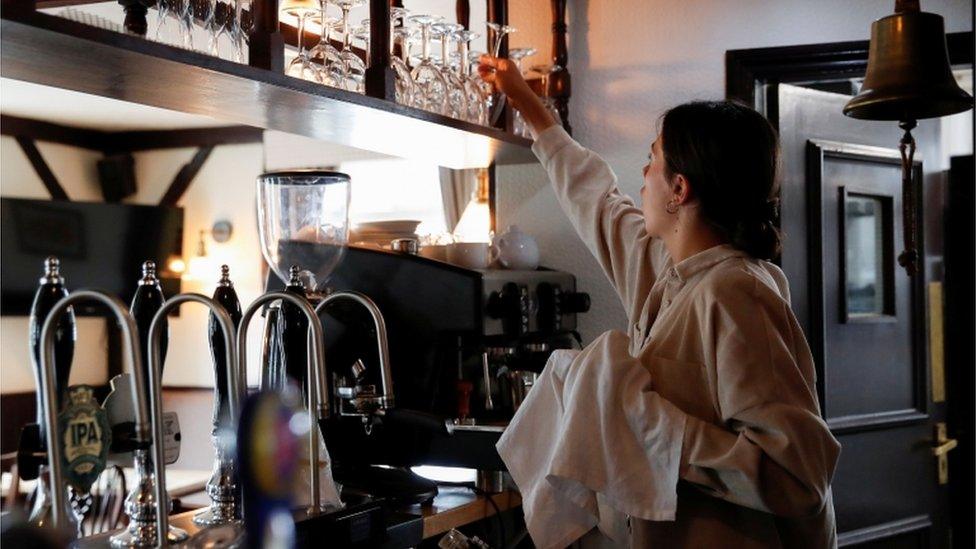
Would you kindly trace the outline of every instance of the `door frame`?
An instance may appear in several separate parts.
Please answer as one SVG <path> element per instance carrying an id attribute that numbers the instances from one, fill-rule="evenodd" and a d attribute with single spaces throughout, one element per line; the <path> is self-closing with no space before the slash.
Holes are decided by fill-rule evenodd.
<path id="1" fill-rule="evenodd" d="M 779 129 L 778 93 L 774 84 L 861 77 L 866 73 L 870 41 L 866 40 L 733 50 L 726 51 L 726 98 L 739 101 L 764 113 L 775 128 Z M 972 547 L 976 541 L 976 533 L 972 525 L 972 518 L 976 512 L 976 488 L 971 471 L 974 455 L 958 455 L 954 462 L 971 470 L 965 472 L 952 469 L 950 478 L 967 481 L 967 486 L 956 486 L 949 490 L 950 512 L 949 520 L 955 547 Z M 956 425 L 949 425 L 952 432 L 976 433 L 976 401 L 971 393 L 973 387 L 962 384 L 947 384 L 946 398 L 957 409 L 965 408 L 965 413 L 956 415 Z M 954 66 L 965 65 L 974 66 L 974 32 L 947 33 L 946 40 L 950 64 Z M 809 276 L 815 276 L 808 273 L 808 280 L 796 281 L 799 287 L 809 287 Z M 961 444 L 959 450 L 971 449 L 973 444 Z M 918 285 L 924 284 L 923 276 L 919 276 Z M 818 390 L 823 398 L 823 387 L 819 385 Z M 811 306 L 811 315 L 816 313 Z"/>

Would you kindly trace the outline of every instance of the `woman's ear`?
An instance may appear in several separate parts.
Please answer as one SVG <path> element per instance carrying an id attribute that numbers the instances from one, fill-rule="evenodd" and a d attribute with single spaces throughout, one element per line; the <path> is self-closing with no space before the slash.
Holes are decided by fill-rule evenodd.
<path id="1" fill-rule="evenodd" d="M 693 193 L 689 180 L 682 174 L 676 174 L 673 178 L 671 184 L 672 197 L 676 204 L 681 205 L 689 204 L 693 198 Z"/>

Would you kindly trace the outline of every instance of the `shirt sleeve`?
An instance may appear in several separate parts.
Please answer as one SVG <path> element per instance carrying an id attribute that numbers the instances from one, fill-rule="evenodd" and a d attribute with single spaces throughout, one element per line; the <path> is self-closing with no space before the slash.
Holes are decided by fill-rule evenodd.
<path id="1" fill-rule="evenodd" d="M 605 161 L 596 154 L 575 142 L 560 125 L 555 125 L 543 131 L 534 142 L 533 149 L 549 176 L 560 204 L 581 237 L 598 261 L 620 297 L 631 319 L 668 259 L 663 244 L 646 233 L 642 212 L 630 198 L 619 192 L 616 176 Z"/>
<path id="2" fill-rule="evenodd" d="M 682 454 L 682 477 L 713 496 L 741 505 L 782 516 L 797 517 L 813 515 L 821 510 L 828 496 L 829 486 L 841 447 L 820 416 L 812 357 L 794 316 L 785 301 L 771 288 L 758 282 L 755 277 L 732 277 L 720 290 L 704 295 L 705 351 L 714 358 L 714 375 L 723 427 L 692 416 L 687 417 Z"/>

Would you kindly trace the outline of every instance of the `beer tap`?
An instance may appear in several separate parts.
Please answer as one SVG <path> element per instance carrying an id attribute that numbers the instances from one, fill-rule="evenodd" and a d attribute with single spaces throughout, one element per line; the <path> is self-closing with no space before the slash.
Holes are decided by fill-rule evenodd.
<path id="1" fill-rule="evenodd" d="M 227 331 L 222 315 L 212 311 L 209 320 L 209 332 L 211 352 L 215 370 L 214 407 L 212 439 L 216 455 L 214 470 L 207 483 L 206 490 L 211 500 L 210 507 L 193 518 L 194 523 L 201 525 L 217 525 L 238 521 L 241 517 L 239 504 L 237 500 L 236 463 L 231 457 L 232 449 L 228 447 L 227 438 L 233 436 L 233 422 L 239 419 L 239 408 L 233 404 L 240 396 L 236 386 L 237 378 L 236 347 L 234 338 L 242 315 L 239 301 L 229 276 L 229 267 L 222 264 L 220 280 L 212 298 L 213 302 L 223 307 L 231 321 L 231 331 Z M 236 384 L 232 389 L 229 384 Z"/>
<path id="2" fill-rule="evenodd" d="M 309 433 L 310 493 L 310 503 L 309 514 L 315 514 L 321 510 L 321 496 L 318 470 L 320 461 L 318 452 L 320 431 L 315 425 L 329 418 L 329 397 L 326 384 L 324 343 L 322 326 L 314 310 L 304 297 L 291 292 L 276 291 L 264 294 L 255 300 L 244 312 L 237 334 L 238 374 L 238 386 L 240 391 L 246 390 L 247 369 L 246 360 L 247 330 L 254 315 L 267 303 L 282 300 L 297 307 L 309 321 L 308 345 L 310 346 L 312 359 L 308 364 L 307 378 L 309 386 L 307 393 L 308 411 L 313 420 Z"/>
<path id="3" fill-rule="evenodd" d="M 153 317 L 149 332 L 149 399 L 154 440 L 159 441 L 163 440 L 161 382 L 163 356 L 161 352 L 162 337 L 166 329 L 166 319 L 169 313 L 184 303 L 193 302 L 203 304 L 209 308 L 223 336 L 224 348 L 224 361 L 227 379 L 226 398 L 229 408 L 229 416 L 225 426 L 219 421 L 220 415 L 215 413 L 214 436 L 218 460 L 212 477 L 206 488 L 212 502 L 208 510 L 202 513 L 204 521 L 193 520 L 202 524 L 212 525 L 231 523 L 239 519 L 238 490 L 235 467 L 227 441 L 234 433 L 234 423 L 239 416 L 240 410 L 241 389 L 238 385 L 238 363 L 234 339 L 234 322 L 224 307 L 208 297 L 194 293 L 185 293 L 173 297 L 166 301 Z M 163 546 L 162 540 L 155 536 L 156 532 L 172 532 L 168 522 L 169 500 L 166 490 L 163 444 L 152 444 L 153 475 L 147 478 L 147 485 L 153 488 L 152 497 L 139 499 L 140 512 L 132 519 L 142 521 L 136 532 L 148 535 L 152 533 L 152 538 L 133 539 L 132 545 L 145 546 L 148 542 Z M 146 520 L 154 521 L 153 529 L 145 525 Z M 218 390 L 216 406 L 220 407 L 221 397 Z"/>
<path id="4" fill-rule="evenodd" d="M 22 433 L 18 453 L 18 467 L 21 478 L 28 480 L 38 478 L 37 496 L 30 514 L 30 523 L 41 526 L 48 520 L 51 511 L 50 488 L 47 483 L 47 466 L 43 462 L 46 431 L 41 383 L 42 372 L 41 361 L 42 326 L 51 309 L 59 300 L 68 295 L 60 269 L 60 260 L 52 256 L 45 260 L 44 273 L 32 304 L 29 326 L 30 348 L 37 390 L 36 397 L 36 423 L 26 425 Z M 71 368 L 76 335 L 75 320 L 73 310 L 69 307 L 58 323 L 55 338 L 54 368 L 56 375 L 55 392 L 57 396 L 56 409 L 60 410 Z"/>
<path id="5" fill-rule="evenodd" d="M 141 359 L 141 351 L 135 322 L 124 304 L 119 299 L 96 290 L 78 290 L 57 302 L 50 311 L 41 331 L 41 388 L 50 479 L 52 506 L 52 524 L 56 528 L 64 525 L 64 519 L 67 514 L 66 493 L 64 488 L 63 453 L 58 434 L 57 394 L 54 345 L 58 320 L 72 305 L 81 301 L 90 300 L 102 303 L 114 314 L 123 332 L 123 337 L 133 374 L 131 378 L 130 389 L 134 397 L 135 409 L 135 440 L 139 448 L 145 448 L 152 444 L 147 401 L 141 388 L 144 381 Z M 137 475 L 142 474 L 137 467 Z"/>
<path id="6" fill-rule="evenodd" d="M 163 499 L 156 500 L 154 493 L 159 480 L 156 473 L 164 470 L 165 463 L 159 460 L 164 459 L 162 431 L 161 425 L 156 433 L 155 443 L 151 445 L 137 446 L 132 450 L 137 478 L 137 482 L 126 498 L 124 508 L 130 520 L 126 529 L 110 538 L 111 546 L 118 548 L 143 547 L 159 543 L 184 541 L 190 537 L 183 529 L 172 527 L 167 529 L 164 541 L 158 539 L 156 528 L 157 516 L 168 514 L 171 504 L 167 495 L 163 492 Z M 168 324 L 166 315 L 159 316 L 158 312 L 165 308 L 166 300 L 162 293 L 156 273 L 156 267 L 154 261 L 145 261 L 142 266 L 143 275 L 131 304 L 130 310 L 140 342 L 140 351 L 138 396 L 144 400 L 152 391 L 149 383 L 151 379 L 148 368 L 152 365 L 155 353 L 161 363 L 168 341 Z M 154 325 L 159 333 L 155 346 L 150 343 L 150 335 Z M 151 421 L 162 423 L 161 418 L 150 416 Z"/>

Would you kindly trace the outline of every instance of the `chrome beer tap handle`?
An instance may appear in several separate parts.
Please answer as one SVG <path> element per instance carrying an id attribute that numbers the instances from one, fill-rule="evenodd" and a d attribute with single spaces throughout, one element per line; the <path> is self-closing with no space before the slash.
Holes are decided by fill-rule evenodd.
<path id="1" fill-rule="evenodd" d="M 311 503 L 309 514 L 316 513 L 321 510 L 321 501 L 319 477 L 319 430 L 314 419 L 324 420 L 329 418 L 329 397 L 327 389 L 323 331 L 321 323 L 311 305 L 300 296 L 290 292 L 277 291 L 264 294 L 255 300 L 243 314 L 237 333 L 237 345 L 239 369 L 236 378 L 241 381 L 238 385 L 240 391 L 246 390 L 247 369 L 246 365 L 247 331 L 251 320 L 264 304 L 279 300 L 286 301 L 300 308 L 309 320 L 309 344 L 312 360 L 309 361 L 307 374 L 309 386 L 308 397 L 309 413 L 313 420 L 309 433 L 310 489 Z M 244 398 L 242 393 L 239 398 Z"/>
<path id="2" fill-rule="evenodd" d="M 372 318 L 376 331 L 377 347 L 381 373 L 381 387 L 383 394 L 377 399 L 378 409 L 385 410 L 394 406 L 394 394 L 387 333 L 385 321 L 381 311 L 374 301 L 364 294 L 353 291 L 339 291 L 331 294 L 324 298 L 315 309 L 316 314 L 320 313 L 330 304 L 338 300 L 347 299 L 360 304 L 367 309 Z"/>
<path id="3" fill-rule="evenodd" d="M 136 325 L 125 304 L 115 297 L 97 290 L 83 289 L 76 291 L 57 302 L 51 310 L 42 327 L 41 386 L 48 456 L 52 502 L 52 523 L 56 528 L 62 525 L 67 511 L 62 466 L 62 448 L 58 440 L 55 378 L 54 365 L 54 340 L 58 319 L 72 305 L 85 300 L 101 302 L 114 314 L 122 330 L 132 373 L 130 389 L 133 393 L 135 405 L 135 439 L 143 444 L 151 444 L 150 425 L 147 401 L 141 389 L 144 381 L 139 342 Z"/>
<path id="4" fill-rule="evenodd" d="M 149 383 L 150 391 L 150 412 L 152 416 L 154 439 L 160 442 L 163 438 L 161 387 L 162 356 L 161 349 L 161 340 L 167 315 L 184 303 L 199 303 L 209 308 L 219 323 L 225 343 L 225 354 L 228 379 L 228 400 L 231 429 L 222 430 L 215 414 L 214 425 L 217 462 L 214 475 L 208 483 L 207 490 L 212 502 L 208 510 L 208 524 L 223 524 L 235 522 L 239 517 L 235 464 L 226 443 L 226 437 L 231 435 L 233 422 L 237 420 L 240 412 L 240 391 L 237 385 L 237 356 L 234 342 L 235 332 L 232 319 L 223 307 L 204 295 L 193 293 L 183 293 L 168 299 L 154 316 L 149 331 L 150 353 Z M 155 505 L 154 519 L 157 532 L 170 532 L 168 521 L 168 495 L 166 489 L 163 444 L 153 444 L 153 472 L 155 479 L 154 495 Z"/>

